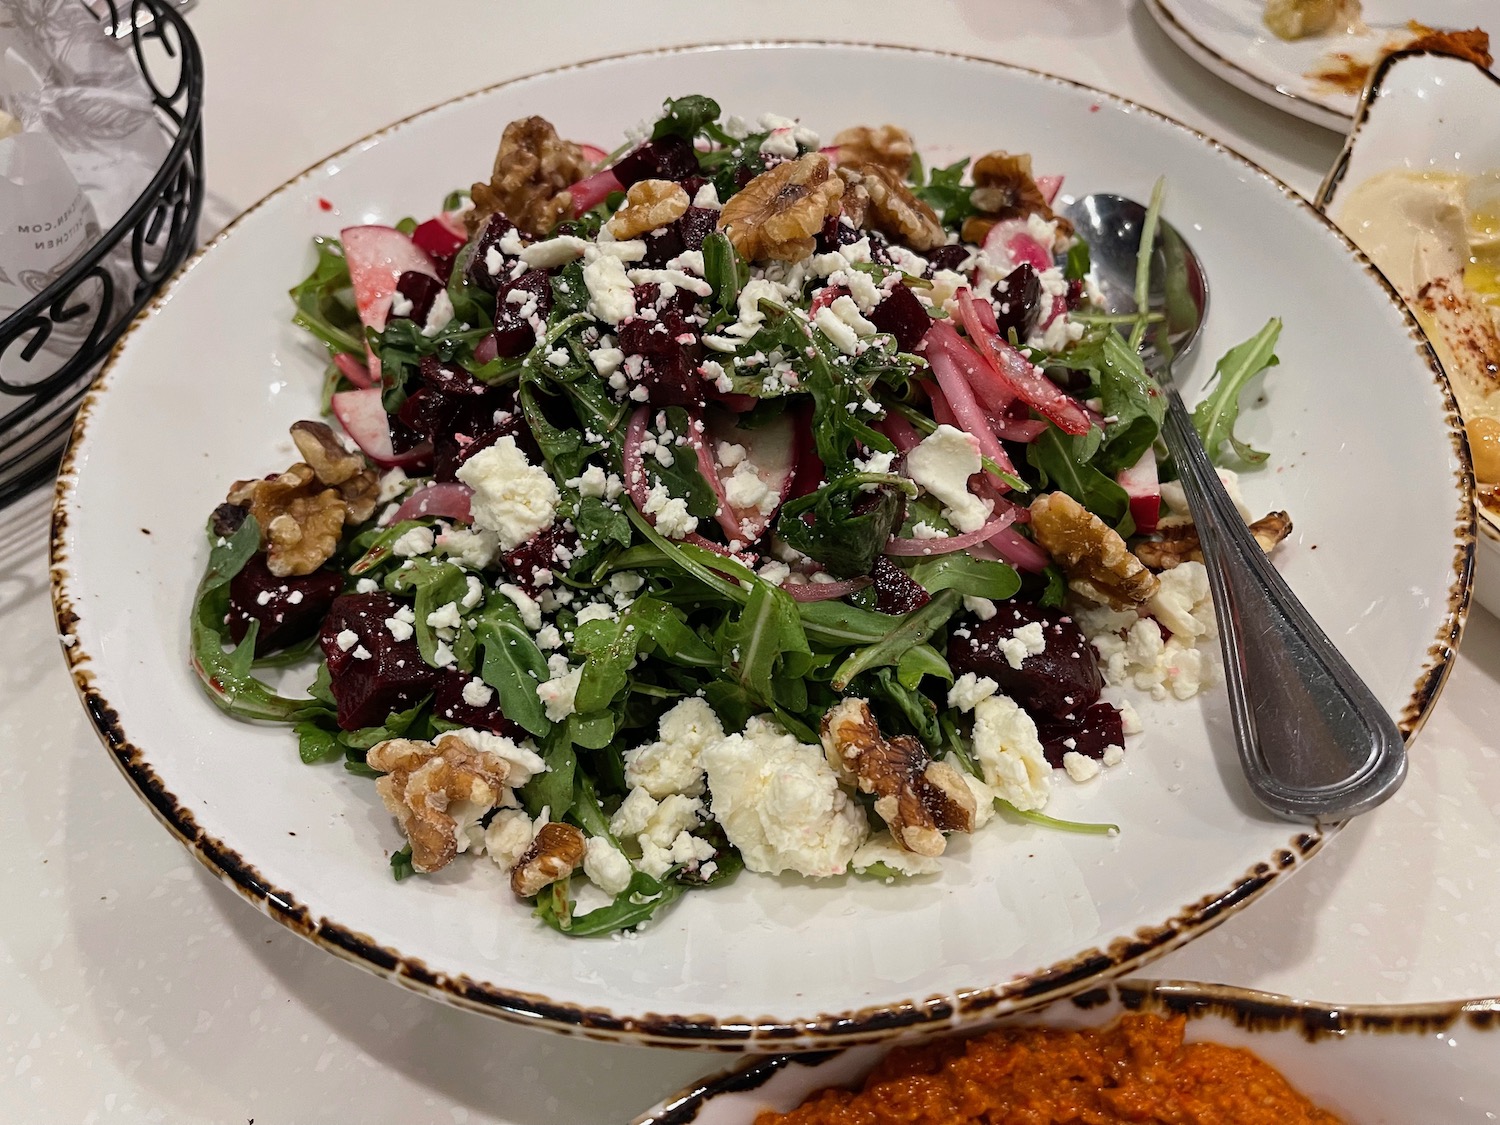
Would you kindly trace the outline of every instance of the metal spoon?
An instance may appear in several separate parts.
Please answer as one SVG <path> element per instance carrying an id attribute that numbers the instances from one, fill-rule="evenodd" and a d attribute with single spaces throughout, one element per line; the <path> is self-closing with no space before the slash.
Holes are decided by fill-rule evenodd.
<path id="1" fill-rule="evenodd" d="M 1202 265 L 1176 230 L 1162 223 L 1153 255 L 1148 307 L 1165 315 L 1152 331 L 1142 359 L 1166 392 L 1168 407 L 1161 434 L 1179 472 L 1201 544 L 1218 622 L 1231 715 L 1241 762 L 1252 792 L 1267 808 L 1284 817 L 1301 820 L 1341 820 L 1379 805 L 1399 787 L 1407 772 L 1404 744 L 1397 726 L 1294 595 L 1249 532 L 1212 467 L 1171 376 L 1172 359 L 1193 346 L 1209 305 Z M 1097 277 L 1111 313 L 1135 312 L 1134 279 L 1146 208 L 1132 199 L 1094 193 L 1061 209 L 1090 247 Z"/>

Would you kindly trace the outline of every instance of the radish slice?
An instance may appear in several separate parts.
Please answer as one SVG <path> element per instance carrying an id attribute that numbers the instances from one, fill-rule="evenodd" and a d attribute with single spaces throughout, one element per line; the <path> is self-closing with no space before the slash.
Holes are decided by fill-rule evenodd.
<path id="1" fill-rule="evenodd" d="M 374 382 L 368 367 L 355 356 L 348 353 L 338 353 L 333 358 L 333 362 L 342 376 L 357 387 L 363 389 L 367 389 L 373 386 Z"/>
<path id="2" fill-rule="evenodd" d="M 1029 233 L 1027 221 L 1022 219 L 1009 219 L 997 223 L 986 235 L 982 248 L 992 261 L 1007 261 L 1013 266 L 1023 263 L 1029 263 L 1039 272 L 1052 268 L 1055 264 L 1051 252 Z"/>
<path id="3" fill-rule="evenodd" d="M 720 443 L 742 446 L 746 452 L 744 463 L 752 464 L 756 475 L 775 499 L 775 504 L 767 512 L 758 507 L 735 508 L 728 500 L 728 483 L 738 469 L 717 464 L 717 456 L 708 462 L 715 467 L 716 481 L 715 489 L 739 526 L 740 532 L 736 537 L 751 543 L 763 535 L 790 491 L 796 475 L 798 443 L 793 417 L 787 411 L 755 430 L 744 430 L 738 427 L 733 416 L 718 410 L 710 410 L 706 417 L 706 435 L 716 450 Z"/>
<path id="4" fill-rule="evenodd" d="M 1048 379 L 1017 350 L 993 331 L 986 331 L 971 290 L 959 289 L 958 298 L 964 327 L 997 378 L 1018 396 L 1069 435 L 1087 434 L 1091 422 L 1082 407 Z"/>
<path id="5" fill-rule="evenodd" d="M 1036 419 L 1012 419 L 1003 416 L 990 418 L 990 428 L 1002 440 L 1026 443 L 1034 441 L 1048 426 L 1047 421 Z"/>
<path id="6" fill-rule="evenodd" d="M 980 407 L 967 380 L 947 352 L 939 348 L 927 352 L 927 358 L 938 381 L 940 392 L 959 427 L 977 440 L 981 453 L 992 460 L 1004 471 L 1014 473 L 1013 466 L 990 426 L 989 416 Z"/>
<path id="7" fill-rule="evenodd" d="M 382 468 L 405 467 L 424 461 L 432 454 L 431 442 L 424 442 L 401 454 L 394 453 L 389 418 L 383 406 L 381 391 L 377 386 L 365 389 L 341 392 L 333 395 L 331 401 L 332 411 L 344 429 L 364 454 Z"/>
<path id="8" fill-rule="evenodd" d="M 731 541 L 745 540 L 746 533 L 737 515 L 733 510 L 725 494 L 719 468 L 702 436 L 702 423 L 693 418 L 688 438 L 696 456 L 700 473 L 714 491 L 718 504 L 714 517 Z"/>
<path id="9" fill-rule="evenodd" d="M 1125 491 L 1129 499 L 1129 507 L 1137 532 L 1145 534 L 1155 531 L 1159 523 L 1161 498 L 1155 450 L 1148 446 L 1136 464 L 1117 473 L 1117 482 Z"/>
<path id="10" fill-rule="evenodd" d="M 782 588 L 790 597 L 799 602 L 813 602 L 829 600 L 845 596 L 870 584 L 872 580 L 866 576 L 853 579 L 823 583 L 813 582 L 785 584 Z"/>
<path id="11" fill-rule="evenodd" d="M 994 378 L 985 360 L 959 336 L 951 324 L 936 321 L 924 342 L 927 353 L 937 348 L 950 358 L 962 372 L 975 394 L 989 410 L 991 419 L 1010 409 L 1016 397 L 1005 384 Z M 987 311 L 993 323 L 993 309 L 988 301 L 975 303 L 981 319 Z"/>
<path id="12" fill-rule="evenodd" d="M 472 488 L 459 482 L 445 482 L 430 485 L 416 492 L 404 501 L 394 514 L 391 523 L 434 515 L 465 523 L 471 522 L 471 506 Z"/>
<path id="13" fill-rule="evenodd" d="M 1001 557 L 1005 561 L 1019 569 L 1034 573 L 1043 571 L 1051 561 L 1047 554 L 1033 542 L 1019 534 L 1014 527 L 1005 527 L 988 541 Z"/>
<path id="14" fill-rule="evenodd" d="M 579 143 L 578 145 L 585 159 L 592 165 L 596 166 L 602 163 L 607 157 L 608 153 L 600 147 L 585 143 Z"/>
<path id="15" fill-rule="evenodd" d="M 485 335 L 475 347 L 474 357 L 476 363 L 483 365 L 491 362 L 498 357 L 498 339 L 492 331 Z"/>
<path id="16" fill-rule="evenodd" d="M 568 189 L 572 204 L 572 212 L 575 217 L 581 215 L 599 205 L 612 193 L 626 191 L 611 169 L 605 169 L 575 183 Z"/>
<path id="17" fill-rule="evenodd" d="M 721 404 L 728 410 L 738 414 L 745 413 L 755 408 L 761 400 L 750 395 L 734 392 L 723 392 L 711 387 L 707 391 L 708 397 Z"/>
<path id="18" fill-rule="evenodd" d="M 1035 177 L 1034 182 L 1049 207 L 1053 204 L 1064 180 L 1064 175 L 1044 175 Z"/>
<path id="19" fill-rule="evenodd" d="M 441 281 L 440 275 L 430 258 L 406 235 L 392 227 L 372 225 L 343 228 L 340 236 L 354 291 L 361 324 L 378 332 L 385 328 L 397 283 L 402 273 L 409 271 L 423 273 Z M 367 348 L 369 369 L 373 381 L 380 377 L 380 364 L 372 349 Z"/>
<path id="20" fill-rule="evenodd" d="M 883 552 L 888 555 L 909 556 L 930 556 L 952 553 L 989 540 L 1016 521 L 1018 508 L 1010 504 L 1001 514 L 974 531 L 944 538 L 922 539 L 890 538 Z"/>
<path id="21" fill-rule="evenodd" d="M 655 527 L 656 520 L 646 510 L 650 489 L 645 470 L 641 444 L 645 435 L 649 406 L 640 406 L 633 414 L 627 428 L 626 436 L 622 449 L 622 467 L 627 493 L 642 516 Z M 681 542 L 690 543 L 731 558 L 732 554 L 727 548 L 703 537 L 694 531 L 682 537 Z"/>

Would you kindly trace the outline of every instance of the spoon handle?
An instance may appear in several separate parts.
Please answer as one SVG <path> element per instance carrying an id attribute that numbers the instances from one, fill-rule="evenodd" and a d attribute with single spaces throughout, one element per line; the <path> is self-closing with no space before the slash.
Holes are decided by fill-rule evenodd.
<path id="1" fill-rule="evenodd" d="M 1299 820 L 1338 821 L 1378 805 L 1400 785 L 1406 770 L 1404 742 L 1394 722 L 1291 591 L 1248 530 L 1214 470 L 1168 372 L 1161 373 L 1169 407 L 1162 432 L 1178 469 L 1199 537 L 1217 617 L 1231 716 L 1243 769 L 1257 798 L 1276 814 Z"/>

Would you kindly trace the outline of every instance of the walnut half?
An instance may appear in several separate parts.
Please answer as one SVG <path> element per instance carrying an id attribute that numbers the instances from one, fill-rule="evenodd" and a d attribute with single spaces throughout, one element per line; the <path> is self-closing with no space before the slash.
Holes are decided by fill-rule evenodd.
<path id="1" fill-rule="evenodd" d="M 627 240 L 668 225 L 685 214 L 691 203 L 683 186 L 670 181 L 648 179 L 639 181 L 629 188 L 624 202 L 606 226 L 617 240 Z"/>
<path id="2" fill-rule="evenodd" d="M 523 898 L 532 897 L 548 886 L 573 873 L 583 862 L 586 851 L 586 842 L 583 832 L 573 825 L 560 822 L 549 822 L 540 829 L 527 849 L 517 861 L 511 873 L 511 886 L 514 893 Z"/>
<path id="3" fill-rule="evenodd" d="M 419 872 L 437 871 L 448 864 L 458 853 L 458 824 L 452 812 L 455 802 L 468 802 L 476 815 L 500 803 L 505 794 L 504 787 L 511 765 L 498 755 L 477 749 L 451 731 L 440 736 L 434 743 L 396 738 L 378 743 L 367 752 L 367 764 L 385 774 L 375 785 L 386 807 L 396 816 L 412 847 L 412 866 Z"/>
<path id="4" fill-rule="evenodd" d="M 841 164 L 838 170 L 848 189 L 855 186 L 862 188 L 867 195 L 870 203 L 868 221 L 889 235 L 919 252 L 932 250 L 946 243 L 946 234 L 933 209 L 914 195 L 899 175 L 880 165 L 855 161 Z"/>
<path id="5" fill-rule="evenodd" d="M 1193 523 L 1182 523 L 1160 529 L 1157 537 L 1138 543 L 1135 552 L 1140 561 L 1153 570 L 1160 571 L 1170 569 L 1186 561 L 1203 562 L 1203 557 L 1197 531 Z M 1248 525 L 1258 545 L 1267 554 L 1288 537 L 1293 527 L 1290 517 L 1285 511 L 1274 511 Z"/>
<path id="6" fill-rule="evenodd" d="M 828 761 L 844 780 L 856 783 L 860 791 L 876 795 L 875 810 L 889 825 L 893 838 L 902 849 L 926 856 L 940 856 L 946 848 L 945 831 L 972 832 L 977 808 L 972 790 L 952 767 L 929 758 L 918 740 L 908 736 L 884 739 L 865 699 L 844 699 L 825 714 L 821 724 L 821 738 Z"/>
<path id="7" fill-rule="evenodd" d="M 229 504 L 247 508 L 258 522 L 270 572 L 279 577 L 306 575 L 316 570 L 336 552 L 345 522 L 362 522 L 372 515 L 380 492 L 378 476 L 367 466 L 361 454 L 348 452 L 324 423 L 301 421 L 292 426 L 292 438 L 308 461 L 296 463 L 282 473 L 271 478 L 234 482 L 226 498 Z"/>
<path id="8" fill-rule="evenodd" d="M 888 124 L 879 127 L 855 126 L 839 132 L 833 139 L 840 165 L 855 162 L 878 165 L 904 179 L 909 172 L 915 151 L 913 139 L 907 131 L 895 125 Z"/>
<path id="9" fill-rule="evenodd" d="M 475 183 L 471 189 L 473 208 L 464 218 L 471 232 L 477 230 L 492 213 L 501 213 L 523 232 L 536 238 L 547 235 L 571 209 L 572 198 L 567 189 L 588 174 L 590 165 L 577 144 L 560 138 L 552 124 L 538 115 L 510 122 L 503 132 L 489 183 Z"/>
<path id="10" fill-rule="evenodd" d="M 826 219 L 839 213 L 839 202 L 844 190 L 844 181 L 831 173 L 829 160 L 819 153 L 808 153 L 795 160 L 786 161 L 755 177 L 723 205 L 717 224 L 747 261 L 768 260 L 797 261 L 813 253 L 816 238 Z"/>
<path id="11" fill-rule="evenodd" d="M 1031 525 L 1036 542 L 1054 558 L 1068 576 L 1070 589 L 1089 600 L 1122 610 L 1145 604 L 1156 592 L 1160 582 L 1126 546 L 1120 535 L 1066 493 L 1052 492 L 1040 497 L 1031 504 Z"/>

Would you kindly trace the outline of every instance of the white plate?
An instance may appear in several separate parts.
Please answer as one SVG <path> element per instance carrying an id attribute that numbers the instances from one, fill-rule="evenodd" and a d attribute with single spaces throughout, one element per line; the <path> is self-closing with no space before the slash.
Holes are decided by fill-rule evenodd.
<path id="1" fill-rule="evenodd" d="M 1364 21 L 1369 33 L 1313 37 L 1293 42 L 1279 40 L 1262 22 L 1265 0 L 1146 0 L 1147 8 L 1168 36 L 1189 55 L 1221 78 L 1258 99 L 1308 121 L 1339 132 L 1347 131 L 1359 100 L 1359 92 L 1340 89 L 1313 76 L 1328 69 L 1336 52 L 1365 63 L 1374 63 L 1413 18 L 1435 28 L 1485 28 L 1500 37 L 1500 10 L 1489 0 L 1363 0 Z"/>
<path id="2" fill-rule="evenodd" d="M 1165 952 L 1210 926 L 1299 866 L 1326 835 L 1270 819 L 1242 784 L 1221 693 L 1192 704 L 1142 707 L 1149 730 L 1122 766 L 1085 788 L 1063 782 L 1051 813 L 1123 824 L 1117 840 L 998 825 L 955 846 L 941 876 L 899 887 L 848 878 L 820 884 L 746 876 L 723 890 L 691 895 L 634 939 L 572 942 L 536 925 L 489 862 L 458 863 L 438 877 L 393 883 L 385 857 L 404 842 L 367 781 L 299 763 L 290 732 L 225 719 L 194 683 L 186 648 L 188 606 L 206 554 L 201 526 L 233 479 L 285 467 L 290 422 L 316 414 L 322 357 L 290 321 L 286 290 L 308 267 L 312 234 L 431 211 L 447 190 L 486 173 L 502 125 L 530 112 L 551 117 L 564 134 L 608 146 L 668 95 L 710 91 L 731 113 L 796 112 L 827 136 L 848 123 L 900 121 L 940 158 L 1001 146 L 1034 153 L 1038 170 L 1068 173 L 1067 191 L 1113 190 L 1144 198 L 1163 172 L 1172 183 L 1168 215 L 1201 253 L 1216 289 L 1204 341 L 1182 374 L 1200 384 L 1215 357 L 1278 314 L 1287 321 L 1268 399 L 1245 416 L 1246 436 L 1274 451 L 1273 468 L 1244 482 L 1252 507 L 1289 509 L 1298 528 L 1279 556 L 1287 578 L 1408 733 L 1420 725 L 1446 674 L 1466 604 L 1470 519 L 1466 450 L 1455 432 L 1449 394 L 1404 310 L 1341 235 L 1283 185 L 1204 138 L 1151 112 L 1088 88 L 983 61 L 921 52 L 842 45 L 787 44 L 695 49 L 616 58 L 519 80 L 453 102 L 378 133 L 320 164 L 252 209 L 185 271 L 133 330 L 84 411 L 60 487 L 54 548 L 55 602 L 77 681 L 115 758 L 168 826 L 253 903 L 346 959 L 458 1003 L 528 1023 L 645 1042 L 804 1047 L 879 1039 L 910 1025 L 945 1025 L 1039 1003 Z M 1387 416 L 1403 418 L 1379 448 L 1354 436 L 1385 429 Z M 1389 510 L 1404 512 L 1402 536 L 1386 535 Z"/>
<path id="3" fill-rule="evenodd" d="M 1391 56 L 1377 68 L 1342 152 L 1317 193 L 1316 205 L 1337 223 L 1342 189 L 1352 189 L 1374 175 L 1394 168 L 1445 170 L 1472 175 L 1500 170 L 1500 77 L 1464 60 L 1427 52 L 1402 52 Z M 1478 521 L 1478 543 L 1474 596 L 1487 609 L 1500 616 L 1500 518 L 1486 511 Z"/>
<path id="4" fill-rule="evenodd" d="M 1220 986 L 1176 982 L 1126 981 L 1018 1017 L 1006 1023 L 1069 1028 L 1106 1026 L 1129 1011 L 1189 1015 L 1186 1039 L 1246 1048 L 1274 1067 L 1314 1104 L 1356 1125 L 1412 1125 L 1417 1122 L 1459 1125 L 1493 1122 L 1500 1091 L 1500 999 L 1407 1006 L 1330 1007 Z M 672 1095 L 632 1125 L 752 1125 L 760 1111 L 788 1112 L 815 1091 L 831 1086 L 856 1086 L 888 1048 L 865 1047 L 806 1062 L 780 1055 L 753 1061 Z"/>

